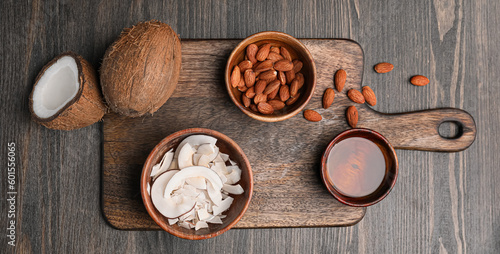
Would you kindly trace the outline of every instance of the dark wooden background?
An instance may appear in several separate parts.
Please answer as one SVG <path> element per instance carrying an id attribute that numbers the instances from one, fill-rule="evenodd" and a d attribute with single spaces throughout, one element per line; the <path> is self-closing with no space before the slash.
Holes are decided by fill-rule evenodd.
<path id="1" fill-rule="evenodd" d="M 145 1 L 25 1 L 3 0 L 0 4 L 0 86 L 1 148 L 0 253 L 146 253 L 150 252 L 219 253 L 330 253 L 334 252 L 383 253 L 498 253 L 500 249 L 500 115 L 500 76 L 500 2 L 494 0 L 374 1 L 353 0 L 349 1 Z M 183 38 L 243 38 L 258 31 L 279 30 L 300 38 L 349 38 L 359 42 L 365 51 L 364 84 L 372 87 L 379 100 L 375 110 L 391 113 L 442 107 L 457 107 L 470 112 L 475 118 L 478 132 L 475 143 L 466 151 L 455 153 L 440 153 L 398 150 L 400 169 L 399 179 L 393 191 L 384 201 L 368 209 L 365 218 L 355 226 L 342 228 L 235 229 L 213 239 L 194 242 L 174 237 L 165 232 L 119 231 L 109 226 L 102 217 L 100 204 L 102 145 L 101 123 L 71 132 L 49 130 L 30 121 L 28 99 L 35 76 L 44 64 L 63 51 L 72 50 L 82 55 L 98 68 L 106 47 L 117 37 L 123 28 L 148 19 L 157 19 L 168 23 Z M 7 245 L 7 146 L 9 142 L 16 142 L 17 175 L 17 217 L 16 248 Z M 380 60 L 395 64 L 395 70 L 385 75 L 376 74 L 371 67 Z M 425 74 L 432 81 L 427 87 L 414 87 L 407 80 L 414 74 Z M 443 133 L 452 132 L 453 127 L 443 126 Z"/>

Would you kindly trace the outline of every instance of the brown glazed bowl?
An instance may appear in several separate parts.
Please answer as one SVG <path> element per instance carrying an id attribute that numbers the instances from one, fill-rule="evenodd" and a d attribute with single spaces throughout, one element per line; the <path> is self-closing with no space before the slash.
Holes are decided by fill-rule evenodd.
<path id="1" fill-rule="evenodd" d="M 297 39 L 285 33 L 273 31 L 267 31 L 254 34 L 241 41 L 234 49 L 230 55 L 225 70 L 225 81 L 227 90 L 231 99 L 242 112 L 254 119 L 266 122 L 276 122 L 285 120 L 290 118 L 302 111 L 312 97 L 316 86 L 316 67 L 312 56 L 307 48 Z M 254 111 L 244 106 L 241 100 L 242 93 L 238 89 L 231 86 L 230 77 L 232 71 L 235 65 L 239 64 L 245 57 L 247 46 L 253 43 L 259 46 L 269 43 L 273 46 L 285 47 L 290 53 L 293 59 L 298 59 L 303 62 L 303 66 L 300 72 L 304 75 L 305 81 L 299 98 L 295 103 L 269 115 L 265 115 Z"/>
<path id="2" fill-rule="evenodd" d="M 356 129 L 350 129 L 343 132 L 336 136 L 329 144 L 322 157 L 321 164 L 321 178 L 330 193 L 340 202 L 347 205 L 359 207 L 365 207 L 373 205 L 377 203 L 386 197 L 395 185 L 399 169 L 397 156 L 394 149 L 387 139 L 380 134 L 372 130 L 368 129 L 354 128 Z M 372 193 L 366 196 L 360 197 L 353 197 L 347 196 L 338 191 L 328 179 L 327 160 L 330 153 L 334 146 L 341 141 L 353 137 L 358 137 L 370 140 L 378 146 L 385 158 L 386 170 L 384 178 L 380 186 Z"/>
<path id="3" fill-rule="evenodd" d="M 250 164 L 242 149 L 231 139 L 222 133 L 212 130 L 200 128 L 193 128 L 179 131 L 170 135 L 162 140 L 150 153 L 144 165 L 141 176 L 141 195 L 147 211 L 153 220 L 163 229 L 171 234 L 181 238 L 193 240 L 199 240 L 211 238 L 219 235 L 225 232 L 235 225 L 243 216 L 249 205 L 253 191 L 253 176 Z M 224 224 L 213 224 L 209 223 L 209 228 L 204 228 L 197 231 L 193 229 L 188 230 L 177 225 L 169 225 L 168 219 L 161 214 L 155 207 L 148 192 L 148 187 L 151 181 L 150 173 L 154 165 L 159 163 L 164 154 L 172 148 L 176 149 L 180 142 L 185 138 L 195 134 L 201 134 L 211 136 L 217 138 L 217 145 L 222 153 L 228 154 L 231 160 L 235 161 L 242 171 L 241 179 L 238 183 L 244 188 L 244 193 L 240 195 L 231 195 L 234 199 L 230 209 L 223 213 L 228 216 L 222 220 Z"/>

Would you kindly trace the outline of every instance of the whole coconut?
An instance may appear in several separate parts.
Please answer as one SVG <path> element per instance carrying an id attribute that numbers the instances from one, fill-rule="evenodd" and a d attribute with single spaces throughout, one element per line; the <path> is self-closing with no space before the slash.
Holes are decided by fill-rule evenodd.
<path id="1" fill-rule="evenodd" d="M 152 114 L 156 111 L 166 102 L 173 92 L 177 84 L 181 67 L 181 46 L 179 38 L 169 25 L 156 21 L 148 21 L 139 23 L 131 28 L 125 29 L 114 43 L 107 49 L 102 63 L 100 79 L 104 97 L 111 109 L 120 114 L 132 117 L 137 117 L 148 113 Z"/>

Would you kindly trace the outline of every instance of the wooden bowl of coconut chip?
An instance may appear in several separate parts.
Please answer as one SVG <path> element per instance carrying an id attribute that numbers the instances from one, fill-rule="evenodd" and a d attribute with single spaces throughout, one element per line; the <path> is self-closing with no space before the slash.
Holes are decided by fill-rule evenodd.
<path id="1" fill-rule="evenodd" d="M 193 240 L 208 239 L 219 235 L 227 231 L 239 221 L 249 206 L 253 190 L 253 177 L 250 163 L 241 148 L 231 139 L 222 133 L 212 130 L 200 128 L 193 128 L 179 131 L 163 139 L 150 153 L 144 165 L 141 177 L 141 195 L 147 211 L 154 221 L 164 230 L 178 237 Z"/>

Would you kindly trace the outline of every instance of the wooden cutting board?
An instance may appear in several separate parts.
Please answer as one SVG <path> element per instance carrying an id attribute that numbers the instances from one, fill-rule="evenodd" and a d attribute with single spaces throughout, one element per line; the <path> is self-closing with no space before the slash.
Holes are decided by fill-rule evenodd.
<path id="1" fill-rule="evenodd" d="M 227 57 L 240 40 L 182 40 L 182 69 L 178 85 L 173 95 L 161 109 L 152 116 L 129 118 L 113 114 L 106 115 L 103 122 L 103 152 L 102 205 L 104 216 L 113 227 L 126 230 L 156 230 L 160 229 L 149 216 L 143 205 L 140 193 L 140 176 L 143 164 L 152 148 L 166 136 L 182 129 L 197 127 L 209 128 L 224 133 L 241 146 L 250 161 L 254 175 L 254 194 L 248 210 L 235 228 L 294 227 L 338 226 L 352 225 L 363 219 L 366 209 L 346 206 L 335 200 L 327 191 L 320 179 L 320 158 L 328 143 L 340 132 L 349 128 L 344 117 L 347 106 L 354 105 L 346 96 L 346 91 L 351 88 L 361 89 L 363 69 L 363 50 L 355 41 L 336 39 L 302 39 L 315 59 L 318 77 L 315 94 L 306 108 L 314 109 L 323 115 L 323 120 L 316 123 L 306 121 L 301 114 L 288 120 L 276 123 L 265 123 L 252 119 L 241 112 L 231 101 L 226 91 L 223 76 Z M 385 136 L 395 148 L 450 152 L 466 149 L 474 141 L 476 130 L 473 118 L 465 111 L 449 108 L 397 114 L 383 114 L 375 111 L 366 105 L 357 105 L 359 113 L 358 127 L 373 129 Z M 327 87 L 333 87 L 334 72 L 342 67 L 349 74 L 343 93 L 337 92 L 333 106 L 326 110 L 321 108 L 322 94 Z M 441 137 L 437 131 L 441 122 L 454 122 L 458 129 L 457 137 L 450 139 Z"/>

